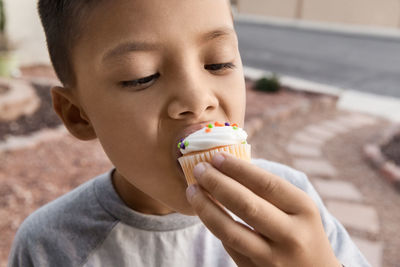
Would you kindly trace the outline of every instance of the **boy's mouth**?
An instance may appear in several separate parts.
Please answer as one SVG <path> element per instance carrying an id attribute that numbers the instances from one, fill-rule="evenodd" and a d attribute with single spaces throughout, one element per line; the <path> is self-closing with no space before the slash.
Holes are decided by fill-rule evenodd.
<path id="1" fill-rule="evenodd" d="M 183 155 L 180 150 L 177 146 L 178 143 L 185 138 L 194 132 L 195 132 L 203 128 L 208 124 L 212 122 L 202 122 L 200 123 L 196 123 L 184 128 L 178 135 L 178 137 L 173 141 L 175 141 L 173 145 L 174 145 L 174 149 L 176 157 L 176 160 L 182 156 L 184 156 Z"/>

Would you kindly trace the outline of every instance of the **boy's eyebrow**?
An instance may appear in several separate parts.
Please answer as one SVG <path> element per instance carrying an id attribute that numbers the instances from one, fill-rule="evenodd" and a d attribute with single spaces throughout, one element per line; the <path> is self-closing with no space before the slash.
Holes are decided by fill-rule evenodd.
<path id="1" fill-rule="evenodd" d="M 124 54 L 129 52 L 140 51 L 147 51 L 158 50 L 163 46 L 159 43 L 154 43 L 138 41 L 138 42 L 129 41 L 127 42 L 123 42 L 107 52 L 105 54 L 102 59 L 103 62 L 113 57 L 120 56 Z M 228 36 L 235 35 L 235 31 L 232 27 L 224 26 L 226 27 L 221 27 L 213 30 L 201 35 L 198 41 L 200 43 L 205 43 L 210 41 L 216 39 Z"/>
<path id="2" fill-rule="evenodd" d="M 200 36 L 199 43 L 203 43 L 219 38 L 232 35 L 235 35 L 235 31 L 233 28 L 226 26 L 225 27 L 221 27 L 208 32 Z"/>

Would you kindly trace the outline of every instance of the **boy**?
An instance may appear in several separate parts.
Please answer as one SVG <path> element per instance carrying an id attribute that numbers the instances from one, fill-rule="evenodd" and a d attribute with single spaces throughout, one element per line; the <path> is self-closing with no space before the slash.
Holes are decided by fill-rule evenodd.
<path id="1" fill-rule="evenodd" d="M 241 61 L 228 0 L 39 0 L 39 10 L 46 33 L 49 51 L 55 70 L 63 85 L 52 89 L 54 108 L 70 132 L 82 141 L 98 138 L 115 168 L 40 209 L 26 220 L 17 233 L 10 256 L 10 266 L 235 266 L 340 266 L 368 266 L 368 264 L 349 238 L 345 230 L 326 210 L 304 175 L 287 167 L 262 160 L 255 160 L 251 164 L 224 154 L 215 155 L 212 164 L 198 164 L 194 172 L 200 186 L 187 187 L 182 171 L 177 162 L 177 141 L 212 121 L 244 122 L 245 88 Z M 232 219 L 222 206 L 231 211 L 240 223 Z"/>

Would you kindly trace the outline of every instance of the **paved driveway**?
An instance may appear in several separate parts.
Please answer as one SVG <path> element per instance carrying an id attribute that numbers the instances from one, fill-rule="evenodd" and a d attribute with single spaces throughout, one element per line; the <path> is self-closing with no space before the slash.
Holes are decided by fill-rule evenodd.
<path id="1" fill-rule="evenodd" d="M 298 29 L 291 27 L 264 24 L 264 25 L 241 21 L 236 21 L 236 29 L 238 33 L 240 48 L 244 65 L 267 70 L 278 73 L 345 88 L 349 88 L 375 94 L 393 96 L 400 98 L 400 38 L 383 37 L 327 32 L 320 30 Z"/>

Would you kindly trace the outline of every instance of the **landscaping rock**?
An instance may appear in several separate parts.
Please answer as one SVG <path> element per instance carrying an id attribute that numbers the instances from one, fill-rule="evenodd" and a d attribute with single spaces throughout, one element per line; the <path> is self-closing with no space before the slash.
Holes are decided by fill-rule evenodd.
<path id="1" fill-rule="evenodd" d="M 0 78 L 0 84 L 3 84 L 2 88 L 8 88 L 7 90 L 3 89 L 0 95 L 0 121 L 10 121 L 15 120 L 24 114 L 28 116 L 34 112 L 38 107 L 40 105 L 40 101 L 30 83 L 23 80 L 14 79 L 10 79 Z"/>
<path id="2" fill-rule="evenodd" d="M 24 80 L 17 85 L 21 94 L 32 91 L 34 96 L 30 96 L 35 100 L 22 100 L 20 102 L 16 100 L 11 101 L 5 106 L 9 107 L 9 113 L 15 114 L 22 111 L 22 106 L 24 109 L 29 107 L 28 112 L 12 121 L 0 121 L 0 141 L 4 141 L 9 136 L 22 136 L 30 134 L 45 128 L 54 128 L 62 124 L 62 123 L 53 109 L 50 92 L 50 85 L 38 85 L 36 84 L 28 85 Z M 33 101 L 38 105 L 33 112 L 31 105 Z M 21 99 L 25 99 L 24 95 Z M 11 110 L 15 110 L 15 112 L 11 112 Z M 4 114 L 1 110 L 0 114 Z M 27 102 L 31 104 L 26 104 Z M 27 105 L 27 107 L 23 106 Z"/>

